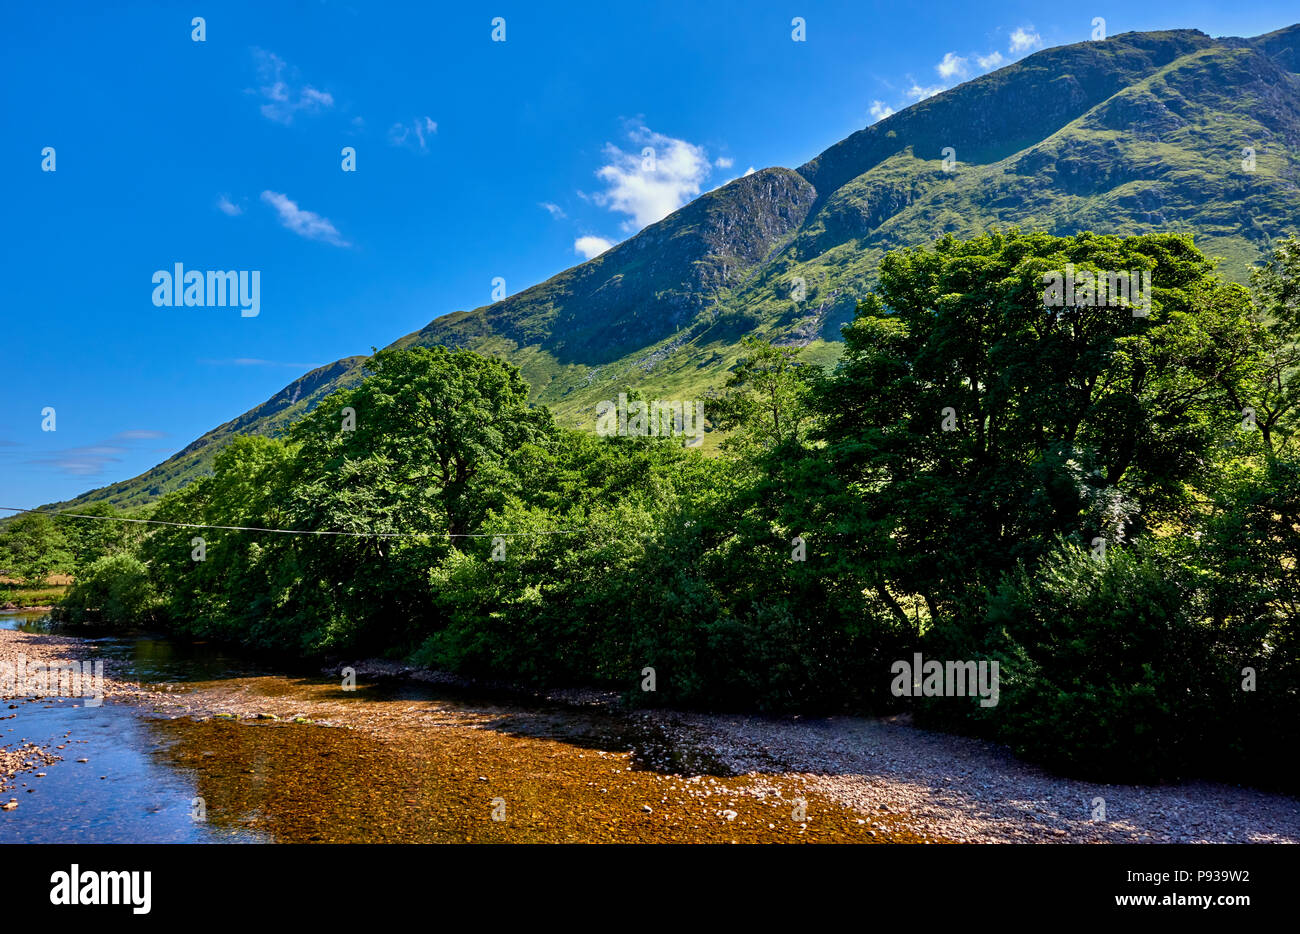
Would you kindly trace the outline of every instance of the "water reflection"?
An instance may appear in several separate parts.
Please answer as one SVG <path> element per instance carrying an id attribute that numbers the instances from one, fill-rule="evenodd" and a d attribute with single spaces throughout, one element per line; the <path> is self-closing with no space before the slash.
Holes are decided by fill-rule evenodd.
<path id="1" fill-rule="evenodd" d="M 158 722 L 134 716 L 128 707 L 109 705 L 91 708 L 56 702 L 21 704 L 18 718 L 0 723 L 0 745 L 25 740 L 51 746 L 64 759 L 37 769 L 45 775 L 37 779 L 35 772 L 19 772 L 5 796 L 19 799 L 19 808 L 0 813 L 0 843 L 256 842 L 267 837 L 248 827 L 194 822 L 191 807 L 198 786 L 193 775 L 173 767 L 167 757 L 169 739 L 157 730 Z"/>
<path id="2" fill-rule="evenodd" d="M 52 631 L 53 625 L 49 617 L 48 611 L 38 610 L 0 610 L 0 629 L 21 631 L 35 633 L 45 633 Z"/>

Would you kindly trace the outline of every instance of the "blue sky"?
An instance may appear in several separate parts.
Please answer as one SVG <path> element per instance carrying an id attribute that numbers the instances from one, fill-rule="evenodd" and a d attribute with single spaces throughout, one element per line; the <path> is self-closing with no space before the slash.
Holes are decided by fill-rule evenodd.
<path id="1" fill-rule="evenodd" d="M 0 45 L 3 194 L 4 326 L 8 356 L 0 418 L 0 506 L 34 506 L 133 476 L 265 399 L 313 366 L 380 347 L 446 313 L 488 303 L 496 276 L 511 294 L 552 275 L 752 167 L 797 166 L 887 112 L 1045 47 L 1089 39 L 1094 16 L 1105 17 L 1107 32 L 1195 27 L 1213 35 L 1257 35 L 1300 20 L 1294 2 L 1101 4 L 710 3 L 661 1 L 629 4 L 369 3 L 9 4 Z M 235 308 L 155 307 L 151 276 L 179 262 L 187 269 L 260 271 L 260 313 L 246 318 Z M 633 170 L 645 145 L 656 148 L 658 167 L 649 178 Z M 356 149 L 356 173 L 340 169 L 345 145 Z M 504 17 L 506 42 L 492 42 L 492 18 Z M 205 42 L 192 41 L 194 15 L 205 17 Z M 45 147 L 55 149 L 55 172 L 40 171 Z M 794 17 L 805 21 L 806 42 L 791 41 Z M 55 431 L 42 431 L 44 408 L 55 409 Z"/>

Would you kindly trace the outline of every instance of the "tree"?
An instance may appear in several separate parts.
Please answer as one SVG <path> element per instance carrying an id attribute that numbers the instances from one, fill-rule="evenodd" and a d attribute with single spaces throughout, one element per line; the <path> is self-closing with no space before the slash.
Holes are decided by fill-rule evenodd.
<path id="1" fill-rule="evenodd" d="M 78 516 L 60 515 L 55 518 L 56 524 L 63 533 L 73 556 L 73 573 L 80 574 L 101 557 L 126 551 L 144 534 L 139 524 L 116 521 L 123 516 L 122 512 L 109 503 L 99 502 L 76 508 Z M 80 516 L 93 516 L 102 518 L 84 518 Z"/>
<path id="2" fill-rule="evenodd" d="M 132 554 L 112 553 L 101 557 L 85 568 L 55 611 L 56 618 L 73 624 L 98 623 L 127 627 L 147 624 L 153 621 L 157 597 L 144 564 Z"/>
<path id="3" fill-rule="evenodd" d="M 725 450 L 755 454 L 772 451 L 789 442 L 801 443 L 805 438 L 814 414 L 811 404 L 812 394 L 821 368 L 798 364 L 798 349 L 779 347 L 752 337 L 746 337 L 743 344 L 745 355 L 740 358 L 725 384 L 725 392 L 711 402 L 711 420 L 716 428 L 735 431 L 722 443 Z"/>
<path id="4" fill-rule="evenodd" d="M 1188 484 L 1198 479 L 1239 422 L 1226 388 L 1244 386 L 1259 356 L 1247 292 L 1212 275 L 1212 265 L 1181 235 L 1053 237 L 1012 231 L 888 254 L 881 263 L 879 290 L 859 305 L 838 371 L 819 394 L 829 463 L 848 491 L 834 508 L 865 566 L 878 567 L 878 593 L 920 596 L 931 619 L 945 613 L 979 617 L 984 594 L 1019 560 L 1035 560 L 1057 534 L 1115 543 L 1188 509 Z M 1076 271 L 1148 272 L 1153 305 L 1146 317 L 1125 306 L 1086 304 L 1045 308 L 1045 283 L 1071 264 Z"/>
<path id="5" fill-rule="evenodd" d="M 1219 582 L 1198 572 L 1193 539 L 1173 537 L 1111 549 L 1100 559 L 1089 550 L 1059 540 L 1033 573 L 1010 574 L 989 605 L 992 639 L 985 649 L 1001 662 L 1001 698 L 997 707 L 979 711 L 1001 740 L 1026 757 L 1075 774 L 1107 781 L 1148 781 L 1219 772 L 1224 757 L 1240 756 L 1261 702 L 1292 721 L 1297 710 L 1277 684 L 1264 680 L 1258 697 L 1241 689 L 1243 668 L 1264 666 L 1268 619 L 1248 602 L 1233 607 L 1230 626 L 1210 624 L 1206 612 L 1218 599 Z"/>
<path id="6" fill-rule="evenodd" d="M 74 565 L 74 559 L 65 537 L 49 516 L 42 513 L 26 512 L 12 519 L 0 535 L 0 571 L 20 578 L 29 585 L 39 586 L 45 584 L 51 574 L 71 572 Z"/>
<path id="7" fill-rule="evenodd" d="M 287 633 L 274 630 L 288 584 L 283 576 L 292 564 L 292 544 L 281 535 L 218 529 L 209 526 L 289 528 L 285 505 L 289 491 L 289 468 L 295 449 L 283 441 L 256 436 L 237 437 L 214 458 L 213 474 L 160 499 L 151 519 L 180 525 L 156 526 L 140 550 L 151 577 L 164 602 L 163 612 L 180 630 L 262 644 L 278 639 L 280 645 L 293 644 Z"/>
<path id="8" fill-rule="evenodd" d="M 1279 241 L 1267 263 L 1253 272 L 1251 279 L 1260 347 L 1260 358 L 1252 380 L 1244 387 L 1228 381 L 1223 388 L 1243 417 L 1243 424 L 1251 424 L 1259 430 L 1265 454 L 1270 459 L 1293 452 L 1300 406 L 1300 238 L 1295 237 Z"/>
<path id="9" fill-rule="evenodd" d="M 524 444 L 547 440 L 555 431 L 549 410 L 528 405 L 529 387 L 511 364 L 465 351 L 418 347 L 377 352 L 366 364 L 367 378 L 355 389 L 332 394 L 294 428 L 293 437 L 303 443 L 301 469 L 319 484 L 298 500 L 304 508 L 310 499 L 313 520 L 334 519 L 334 524 L 313 527 L 355 528 L 377 509 L 384 514 L 386 526 L 376 530 L 443 532 L 453 536 L 463 535 L 494 500 L 495 487 L 506 480 L 503 464 Z M 358 469 L 370 472 L 367 484 L 378 497 L 371 505 L 347 503 L 347 493 L 360 487 Z M 355 413 L 355 429 L 345 429 L 345 408 Z M 330 503 L 346 507 L 324 512 Z"/>

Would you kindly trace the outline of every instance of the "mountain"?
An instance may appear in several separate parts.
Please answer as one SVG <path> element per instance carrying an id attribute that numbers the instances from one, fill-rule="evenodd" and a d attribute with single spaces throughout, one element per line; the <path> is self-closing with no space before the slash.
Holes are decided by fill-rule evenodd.
<path id="1" fill-rule="evenodd" d="M 766 168 L 710 192 L 594 259 L 491 305 L 444 315 L 393 346 L 441 344 L 504 357 L 519 366 L 539 402 L 549 405 L 563 423 L 594 425 L 596 403 L 635 387 L 651 398 L 694 399 L 723 381 L 745 334 L 805 347 L 805 358 L 823 363 L 837 359 L 839 326 L 850 319 L 856 301 L 872 287 L 879 258 L 889 250 L 1011 225 L 1063 235 L 1087 229 L 1105 233 L 1192 232 L 1203 251 L 1223 258 L 1224 273 L 1242 281 L 1276 238 L 1298 231 L 1300 201 L 1300 24 L 1252 39 L 1210 37 L 1197 30 L 1133 33 L 1043 51 L 909 107 L 841 141 L 798 169 Z M 128 506 L 145 502 L 201 474 L 224 442 L 237 433 L 276 433 L 327 393 L 360 379 L 360 356 L 311 371 L 259 407 L 215 429 L 157 467 L 131 480 L 89 492 L 71 504 L 102 500 Z M 1254 150 L 1253 172 L 1243 163 L 1246 148 Z M 948 146 L 956 160 L 949 172 L 943 163 Z"/>

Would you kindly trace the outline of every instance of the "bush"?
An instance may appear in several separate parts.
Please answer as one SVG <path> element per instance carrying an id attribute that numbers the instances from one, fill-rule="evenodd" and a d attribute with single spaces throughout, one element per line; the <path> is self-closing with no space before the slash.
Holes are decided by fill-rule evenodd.
<path id="1" fill-rule="evenodd" d="M 54 614 L 55 619 L 72 624 L 100 623 L 124 627 L 146 625 L 155 621 L 159 601 L 145 565 L 133 555 L 122 553 L 100 557 L 89 566 L 83 576 L 77 579 Z"/>
<path id="2" fill-rule="evenodd" d="M 1248 607 L 1270 623 L 1263 656 L 1250 666 L 1255 669 L 1258 690 L 1242 694 L 1235 735 L 1241 751 L 1220 770 L 1235 779 L 1244 774 L 1257 783 L 1294 791 L 1300 785 L 1286 758 L 1278 752 L 1300 744 L 1300 576 L 1296 572 L 1300 559 L 1300 460 L 1280 458 L 1240 474 L 1221 491 L 1221 511 L 1208 523 L 1200 540 L 1198 560 L 1214 578 L 1217 603 L 1209 608 L 1211 619 L 1223 619 Z"/>
<path id="3" fill-rule="evenodd" d="M 1215 604 L 1215 580 L 1195 567 L 1194 542 L 1179 541 L 1109 548 L 1103 557 L 1062 541 L 1032 574 L 1021 571 L 1010 576 L 988 605 L 990 655 L 1001 662 L 1001 699 L 998 706 L 980 711 L 994 736 L 1010 745 L 1018 754 L 1072 774 L 1107 781 L 1153 781 L 1218 771 L 1218 763 L 1240 752 L 1240 718 L 1249 708 L 1241 683 L 1243 667 L 1258 667 L 1266 650 L 1267 616 L 1247 613 L 1215 621 L 1206 610 Z"/>

